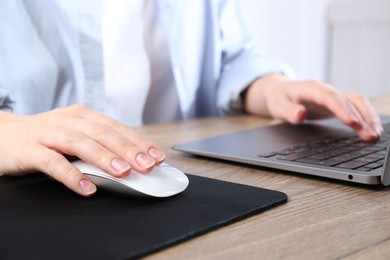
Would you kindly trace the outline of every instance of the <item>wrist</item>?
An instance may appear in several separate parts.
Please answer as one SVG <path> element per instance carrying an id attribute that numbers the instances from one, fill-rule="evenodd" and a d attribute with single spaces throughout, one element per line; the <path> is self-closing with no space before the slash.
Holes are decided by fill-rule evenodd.
<path id="1" fill-rule="evenodd" d="M 281 74 L 271 74 L 258 78 L 247 88 L 243 94 L 244 109 L 247 113 L 255 115 L 262 116 L 270 117 L 271 115 L 268 104 L 271 100 L 271 96 L 277 91 L 277 86 L 290 80 L 289 78 Z"/>
<path id="2" fill-rule="evenodd" d="M 0 112 L 0 123 L 2 122 L 6 122 L 11 121 L 17 118 L 18 117 L 20 116 L 17 115 L 9 112 L 1 111 Z"/>

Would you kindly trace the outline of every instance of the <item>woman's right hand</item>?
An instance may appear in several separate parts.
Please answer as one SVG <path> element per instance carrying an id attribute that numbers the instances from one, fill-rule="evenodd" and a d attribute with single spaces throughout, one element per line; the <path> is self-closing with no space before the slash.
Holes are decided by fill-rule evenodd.
<path id="1" fill-rule="evenodd" d="M 0 135 L 2 139 L 0 147 L 0 175 L 22 175 L 37 171 L 42 172 L 61 182 L 76 193 L 86 196 L 92 195 L 96 190 L 96 186 L 66 159 L 65 155 L 75 156 L 87 162 L 95 165 L 112 175 L 118 177 L 123 177 L 128 175 L 132 169 L 141 172 L 148 173 L 154 166 L 163 162 L 166 156 L 161 150 L 140 136 L 133 130 L 120 122 L 80 105 L 74 105 L 69 107 L 57 109 L 40 114 L 25 116 L 0 112 Z"/>

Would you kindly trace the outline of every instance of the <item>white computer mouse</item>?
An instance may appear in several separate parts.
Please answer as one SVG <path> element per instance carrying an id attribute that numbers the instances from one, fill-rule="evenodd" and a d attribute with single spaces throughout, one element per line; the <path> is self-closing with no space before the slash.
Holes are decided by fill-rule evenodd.
<path id="1" fill-rule="evenodd" d="M 72 162 L 72 164 L 88 177 L 96 186 L 112 191 L 126 195 L 146 197 L 154 197 L 161 198 L 175 195 L 185 190 L 189 184 L 189 179 L 183 172 L 165 163 L 154 167 L 152 171 L 148 173 L 140 173 L 133 170 L 131 172 L 128 176 L 121 178 L 115 177 L 105 172 L 94 165 L 85 162 L 81 160 Z"/>

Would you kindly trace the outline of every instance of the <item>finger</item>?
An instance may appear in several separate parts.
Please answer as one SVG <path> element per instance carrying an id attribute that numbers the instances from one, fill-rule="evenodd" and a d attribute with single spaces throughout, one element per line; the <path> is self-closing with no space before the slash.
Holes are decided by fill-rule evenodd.
<path id="1" fill-rule="evenodd" d="M 55 131 L 53 131 L 43 137 L 40 141 L 41 144 L 51 149 L 75 156 L 85 161 L 93 164 L 108 173 L 118 177 L 122 177 L 129 174 L 131 167 L 128 163 L 124 161 L 112 152 L 100 144 L 84 133 L 78 131 L 60 128 Z"/>
<path id="2" fill-rule="evenodd" d="M 116 127 L 120 133 L 127 137 L 130 141 L 139 147 L 148 155 L 153 158 L 156 164 L 161 164 L 166 158 L 166 154 L 160 149 L 153 144 L 142 137 L 134 130 L 124 125 L 120 125 Z"/>
<path id="3" fill-rule="evenodd" d="M 359 127 L 353 127 L 358 136 L 363 140 L 368 141 L 373 141 L 377 140 L 380 136 L 381 134 L 380 130 L 373 128 L 369 122 L 365 120 L 364 116 L 360 112 L 350 100 L 348 100 L 348 104 L 350 105 L 351 109 L 355 110 L 359 115 L 360 125 Z"/>
<path id="4" fill-rule="evenodd" d="M 95 185 L 83 174 L 69 162 L 60 154 L 47 148 L 42 146 L 40 149 L 34 150 L 34 153 L 30 154 L 29 160 L 33 163 L 33 167 L 39 171 L 45 173 L 53 178 L 58 181 L 62 183 L 70 189 L 79 194 L 85 196 L 90 196 L 94 194 L 97 190 Z"/>
<path id="5" fill-rule="evenodd" d="M 134 130 L 123 124 L 109 117 L 95 111 L 89 109 L 81 105 L 75 105 L 70 108 L 77 111 L 74 112 L 81 118 L 88 120 L 92 120 L 99 123 L 102 123 L 114 129 L 123 135 L 131 142 L 142 149 L 144 153 L 152 157 L 156 164 L 160 164 L 165 160 L 166 156 L 164 152 L 148 141 L 143 138 L 139 135 Z"/>
<path id="6" fill-rule="evenodd" d="M 71 121 L 66 124 L 74 126 L 75 130 L 82 132 L 114 153 L 132 166 L 136 170 L 140 172 L 147 172 L 151 170 L 156 163 L 156 161 L 143 149 L 115 129 L 115 125 L 126 127 L 125 126 L 114 120 L 101 114 L 87 108 L 81 105 L 76 105 L 63 109 L 56 109 L 56 112 L 65 115 L 64 120 Z M 124 166 L 124 163 L 118 160 L 114 160 L 116 166 Z M 153 154 L 153 146 L 150 145 L 149 152 Z M 164 159 L 160 159 L 161 163 Z M 95 162 L 95 163 L 99 168 L 99 165 Z M 136 135 L 141 139 L 141 136 Z M 67 126 L 61 125 L 65 128 Z"/>
<path id="7" fill-rule="evenodd" d="M 299 103 L 300 102 L 307 102 L 312 103 L 327 109 L 337 117 L 343 122 L 353 128 L 358 135 L 361 139 L 369 141 L 377 139 L 378 135 L 368 127 L 363 117 L 355 107 L 346 97 L 329 85 L 315 82 L 313 81 L 309 81 L 303 84 L 300 90 L 290 91 L 289 94 L 293 96 L 293 99 L 297 99 Z"/>
<path id="8" fill-rule="evenodd" d="M 383 132 L 383 128 L 381 124 L 381 120 L 379 116 L 366 97 L 353 93 L 346 93 L 347 98 L 352 102 L 354 106 L 362 116 L 364 120 L 369 126 L 373 130 L 379 135 Z"/>
<path id="9" fill-rule="evenodd" d="M 307 118 L 309 119 L 313 119 L 313 120 L 330 118 L 335 116 L 333 113 L 326 108 L 324 107 L 320 107 L 320 106 L 309 103 L 310 104 L 304 104 L 304 105 L 308 111 Z"/>
<path id="10" fill-rule="evenodd" d="M 118 132 L 114 129 L 102 123 L 94 122 L 84 120 L 78 124 L 77 130 L 82 132 L 91 137 L 104 147 L 120 157 L 126 162 L 130 163 L 131 167 L 140 172 L 146 172 L 152 169 L 156 162 L 152 157 L 145 153 L 143 149 L 131 141 L 122 134 Z"/>
<path id="11" fill-rule="evenodd" d="M 287 99 L 283 99 L 285 100 L 279 101 L 277 106 L 273 109 L 274 113 L 273 116 L 280 119 L 284 120 L 292 124 L 301 124 L 304 120 L 306 118 L 307 112 L 306 108 L 302 105 L 297 103 L 292 102 Z"/>
<path id="12" fill-rule="evenodd" d="M 360 127 L 361 121 L 359 118 L 360 114 L 358 113 L 349 106 L 345 98 L 338 94 L 336 90 L 330 86 L 326 84 L 318 83 L 314 81 L 307 81 L 304 83 L 300 85 L 302 86 L 296 85 L 294 86 L 291 91 L 288 92 L 292 100 L 295 100 L 299 103 L 310 103 L 328 109 L 331 113 L 337 117 L 346 124 L 352 127 L 356 128 Z"/>
<path id="13" fill-rule="evenodd" d="M 356 127 L 352 126 L 357 134 L 362 140 L 369 141 L 374 141 L 378 139 L 380 135 L 381 134 L 376 133 L 365 120 L 363 117 L 353 104 L 347 99 L 346 102 L 350 108 L 352 110 L 358 115 L 359 125 Z"/>

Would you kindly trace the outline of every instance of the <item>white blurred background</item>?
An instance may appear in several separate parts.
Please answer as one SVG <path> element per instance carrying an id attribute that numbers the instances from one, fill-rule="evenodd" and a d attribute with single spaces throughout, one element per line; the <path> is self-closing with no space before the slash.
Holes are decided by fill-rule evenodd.
<path id="1" fill-rule="evenodd" d="M 390 94 L 390 0 L 239 0 L 245 2 L 245 12 L 248 16 L 249 24 L 256 41 L 262 49 L 272 55 L 288 62 L 295 70 L 299 79 L 315 79 L 330 83 L 342 90 L 353 90 L 370 97 L 375 97 Z"/>

